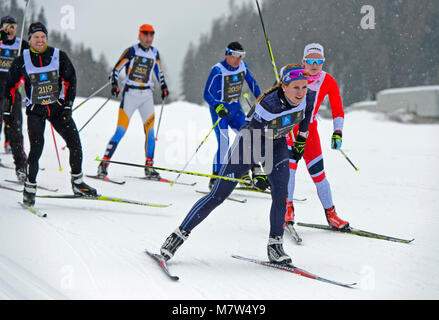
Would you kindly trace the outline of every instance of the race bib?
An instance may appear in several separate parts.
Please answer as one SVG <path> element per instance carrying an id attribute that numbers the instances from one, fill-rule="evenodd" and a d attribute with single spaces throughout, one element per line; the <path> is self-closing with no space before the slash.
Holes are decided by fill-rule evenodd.
<path id="1" fill-rule="evenodd" d="M 304 116 L 304 112 L 302 109 L 301 111 L 290 113 L 274 119 L 269 122 L 266 131 L 266 136 L 270 138 L 275 139 L 283 137 L 290 131 L 299 123 L 301 122 Z"/>
<path id="2" fill-rule="evenodd" d="M 12 64 L 13 61 L 18 54 L 18 50 L 1 48 L 0 51 L 0 71 L 7 72 L 10 68 Z"/>
<path id="3" fill-rule="evenodd" d="M 238 101 L 239 97 L 240 97 L 243 85 L 244 77 L 244 72 L 240 72 L 240 73 L 234 75 L 230 75 L 224 76 L 224 91 L 223 98 L 224 102 L 230 103 L 233 102 Z"/>
<path id="4" fill-rule="evenodd" d="M 148 82 L 150 77 L 150 73 L 154 63 L 154 60 L 149 58 L 139 56 L 135 56 L 131 70 L 128 77 L 131 81 L 133 81 L 141 83 L 146 83 Z"/>
<path id="5" fill-rule="evenodd" d="M 50 104 L 56 101 L 59 97 L 60 90 L 58 80 L 58 75 L 56 71 L 49 71 L 51 72 L 34 73 L 29 75 L 31 82 L 32 87 L 32 91 L 31 100 L 33 104 L 39 104 L 43 105 Z"/>

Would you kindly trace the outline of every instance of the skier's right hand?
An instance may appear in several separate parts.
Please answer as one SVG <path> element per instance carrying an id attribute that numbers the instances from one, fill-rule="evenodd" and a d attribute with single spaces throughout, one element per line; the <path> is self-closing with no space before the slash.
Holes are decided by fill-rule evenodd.
<path id="1" fill-rule="evenodd" d="M 270 189 L 271 186 L 268 180 L 268 178 L 265 174 L 263 175 L 262 174 L 254 176 L 252 180 L 255 187 L 261 190 L 263 190 Z"/>
<path id="2" fill-rule="evenodd" d="M 120 93 L 120 89 L 119 89 L 117 84 L 116 83 L 112 83 L 111 94 L 116 97 L 118 97 L 119 93 Z"/>
<path id="3" fill-rule="evenodd" d="M 5 39 L 7 39 L 8 33 L 5 29 L 6 28 L 1 28 L 0 31 L 0 40 Z"/>
<path id="4" fill-rule="evenodd" d="M 218 104 L 215 108 L 215 112 L 217 113 L 220 118 L 224 118 L 229 117 L 230 111 L 222 104 Z"/>
<path id="5" fill-rule="evenodd" d="M 8 95 L 8 96 L 0 98 L 0 114 L 5 113 L 3 112 L 8 112 L 10 111 L 10 107 L 12 104 L 12 99 L 10 95 Z"/>

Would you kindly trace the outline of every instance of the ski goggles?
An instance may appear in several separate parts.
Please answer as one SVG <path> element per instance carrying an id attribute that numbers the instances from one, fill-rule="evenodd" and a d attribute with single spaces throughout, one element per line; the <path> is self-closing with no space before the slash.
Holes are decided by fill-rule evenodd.
<path id="1" fill-rule="evenodd" d="M 153 35 L 156 33 L 153 31 L 141 31 L 139 32 L 145 35 Z"/>
<path id="2" fill-rule="evenodd" d="M 325 59 L 319 59 L 308 58 L 304 59 L 307 64 L 313 65 L 314 63 L 318 65 L 322 65 L 324 63 Z"/>
<path id="3" fill-rule="evenodd" d="M 244 51 L 237 51 L 227 48 L 226 49 L 226 53 L 229 55 L 231 55 L 237 58 L 244 58 L 246 54 L 246 52 Z"/>
<path id="4" fill-rule="evenodd" d="M 308 78 L 308 73 L 305 69 L 301 68 L 299 69 L 288 69 L 283 72 L 282 81 L 282 83 L 286 84 L 296 80 L 307 80 Z"/>
<path id="5" fill-rule="evenodd" d="M 6 29 L 8 28 L 12 28 L 16 29 L 17 28 L 17 24 L 13 23 L 6 23 L 2 26 Z"/>

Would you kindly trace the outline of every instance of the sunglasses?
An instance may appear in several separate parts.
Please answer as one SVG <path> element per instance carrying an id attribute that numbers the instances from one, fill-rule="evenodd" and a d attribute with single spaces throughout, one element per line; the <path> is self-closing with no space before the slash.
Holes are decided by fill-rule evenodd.
<path id="1" fill-rule="evenodd" d="M 292 70 L 287 72 L 282 78 L 282 82 L 286 84 L 287 83 L 289 83 L 295 80 L 306 80 L 308 76 L 308 72 L 307 72 L 303 69 L 295 69 L 297 70 Z"/>
<path id="2" fill-rule="evenodd" d="M 246 53 L 245 51 L 238 51 L 232 50 L 228 48 L 226 48 L 226 51 L 228 55 L 231 55 L 237 58 L 243 58 L 245 57 Z"/>
<path id="3" fill-rule="evenodd" d="M 140 32 L 146 35 L 153 35 L 156 33 L 153 31 L 142 31 Z"/>
<path id="4" fill-rule="evenodd" d="M 17 28 L 17 24 L 11 23 L 5 23 L 4 26 L 6 28 Z"/>
<path id="5" fill-rule="evenodd" d="M 316 59 L 309 58 L 305 59 L 305 61 L 307 64 L 313 65 L 314 63 L 318 65 L 319 65 L 323 64 L 325 60 L 324 58 L 322 59 Z"/>

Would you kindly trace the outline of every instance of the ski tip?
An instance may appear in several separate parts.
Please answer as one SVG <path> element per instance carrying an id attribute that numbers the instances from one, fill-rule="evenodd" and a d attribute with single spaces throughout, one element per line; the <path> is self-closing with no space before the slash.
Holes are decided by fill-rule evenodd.
<path id="1" fill-rule="evenodd" d="M 167 266 L 166 259 L 160 254 L 153 253 L 145 249 L 145 251 L 144 252 L 152 258 L 158 263 L 169 278 L 174 281 L 178 281 L 179 279 L 179 277 L 171 274 L 168 269 Z"/>
<path id="2" fill-rule="evenodd" d="M 340 286 L 351 289 L 357 289 L 357 283 L 355 282 L 353 283 L 344 283 L 340 284 Z"/>

